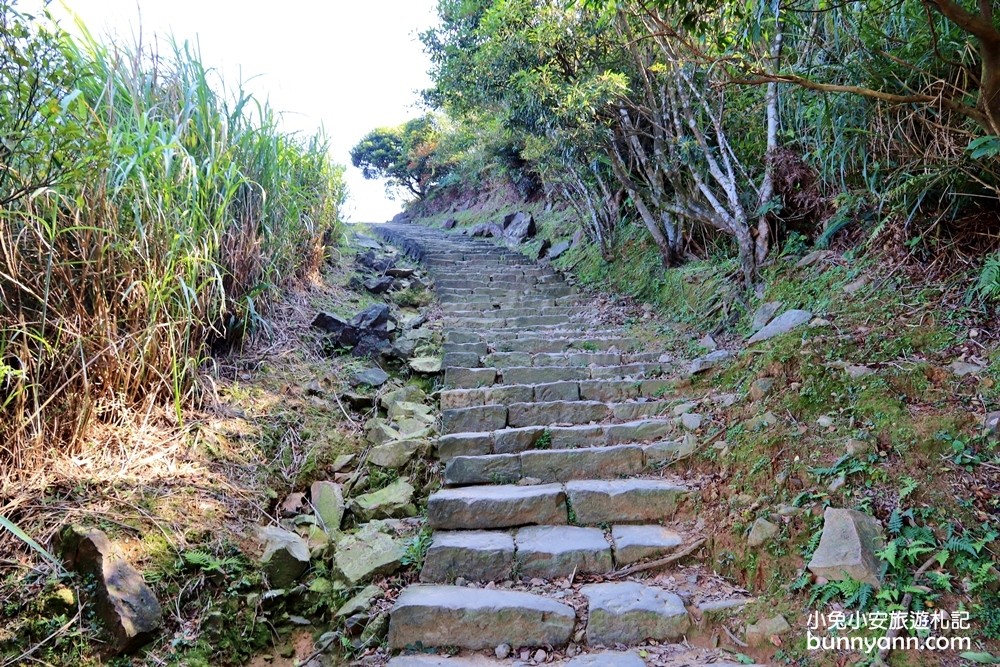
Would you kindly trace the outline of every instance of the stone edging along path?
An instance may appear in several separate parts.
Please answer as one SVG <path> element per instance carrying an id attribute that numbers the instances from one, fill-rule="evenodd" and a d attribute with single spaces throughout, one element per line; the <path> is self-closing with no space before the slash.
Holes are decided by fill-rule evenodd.
<path id="1" fill-rule="evenodd" d="M 492 652 L 498 657 L 538 658 L 538 648 L 559 649 L 575 667 L 607 665 L 642 667 L 640 653 L 624 649 L 642 644 L 659 647 L 661 658 L 690 648 L 682 643 L 692 624 L 691 614 L 744 603 L 743 597 L 719 598 L 719 593 L 694 587 L 608 575 L 630 564 L 680 551 L 700 536 L 673 521 L 679 507 L 692 502 L 699 490 L 663 474 L 657 465 L 675 459 L 685 442 L 674 438 L 678 421 L 667 412 L 659 351 L 645 350 L 618 327 L 597 327 L 585 321 L 585 299 L 554 270 L 488 242 L 425 227 L 387 224 L 373 227 L 374 232 L 425 265 L 433 277 L 445 316 L 441 432 L 435 451 L 443 465 L 443 487 L 428 498 L 427 522 L 434 531 L 418 583 L 403 590 L 390 614 L 389 648 L 410 653 L 419 646 Z M 476 664 L 487 658 L 402 655 L 391 660 L 393 667 Z M 687 664 L 724 664 L 714 652 Z"/>

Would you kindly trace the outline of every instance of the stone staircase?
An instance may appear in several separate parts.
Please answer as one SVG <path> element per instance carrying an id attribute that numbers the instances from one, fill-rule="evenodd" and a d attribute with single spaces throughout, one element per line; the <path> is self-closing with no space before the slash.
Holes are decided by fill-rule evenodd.
<path id="1" fill-rule="evenodd" d="M 674 383 L 661 377 L 668 368 L 667 356 L 646 349 L 619 328 L 594 324 L 579 293 L 552 269 L 489 242 L 412 225 L 380 225 L 374 231 L 426 266 L 433 276 L 445 319 L 441 429 L 435 452 L 443 464 L 443 488 L 428 497 L 427 522 L 434 532 L 419 579 L 398 597 L 390 615 L 389 644 L 393 650 L 440 647 L 503 652 L 530 647 L 569 647 L 568 656 L 594 646 L 621 649 L 651 640 L 657 643 L 682 641 L 692 622 L 684 600 L 676 593 L 652 584 L 608 578 L 572 589 L 552 584 L 609 572 L 680 549 L 694 539 L 670 524 L 679 504 L 692 501 L 698 492 L 658 470 L 662 463 L 677 457 L 683 431 L 664 396 L 672 394 Z M 637 655 L 612 651 L 588 656 L 588 665 L 623 664 Z"/>

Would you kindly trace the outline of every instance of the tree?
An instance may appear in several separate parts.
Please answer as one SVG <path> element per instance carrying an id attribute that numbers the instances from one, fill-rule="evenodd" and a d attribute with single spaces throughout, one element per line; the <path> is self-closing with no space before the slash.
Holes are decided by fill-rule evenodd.
<path id="1" fill-rule="evenodd" d="M 0 138 L 0 208 L 9 206 L 37 190 L 52 187 L 66 180 L 92 162 L 100 159 L 104 152 L 96 139 L 97 133 L 88 132 L 89 112 L 76 85 L 84 75 L 77 63 L 65 54 L 61 35 L 53 22 L 50 30 L 31 16 L 17 12 L 9 0 L 0 0 Z"/>
<path id="2" fill-rule="evenodd" d="M 395 127 L 373 129 L 351 149 L 352 164 L 361 170 L 363 177 L 370 180 L 385 179 L 387 192 L 391 197 L 393 190 L 402 188 L 422 200 L 440 175 L 440 166 L 432 160 L 437 143 L 437 130 L 433 116 L 425 115 Z"/>

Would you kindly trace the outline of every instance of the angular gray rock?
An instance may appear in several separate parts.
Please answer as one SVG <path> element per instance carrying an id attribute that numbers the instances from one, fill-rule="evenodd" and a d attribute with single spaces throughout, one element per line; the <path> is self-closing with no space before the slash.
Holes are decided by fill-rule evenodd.
<path id="1" fill-rule="evenodd" d="M 761 546 L 770 541 L 779 532 L 779 527 L 763 518 L 758 518 L 753 524 L 748 537 L 748 546 L 756 548 Z"/>
<path id="2" fill-rule="evenodd" d="M 273 589 L 286 589 L 292 587 L 309 566 L 310 554 L 306 542 L 298 535 L 275 526 L 270 526 L 259 529 L 258 536 L 264 547 L 264 551 L 261 560 L 268 582 Z"/>
<path id="3" fill-rule="evenodd" d="M 568 241 L 563 241 L 553 245 L 549 250 L 546 256 L 548 259 L 552 260 L 556 259 L 570 249 L 571 245 Z"/>
<path id="4" fill-rule="evenodd" d="M 391 612 L 388 641 L 390 649 L 402 649 L 418 642 L 427 647 L 452 646 L 473 650 L 492 649 L 502 643 L 519 646 L 563 645 L 570 639 L 576 619 L 574 610 L 567 605 L 540 596 L 519 592 L 436 585 L 413 585 L 402 591 Z"/>
<path id="5" fill-rule="evenodd" d="M 388 374 L 378 368 L 372 368 L 357 372 L 353 375 L 350 381 L 351 386 L 355 387 L 363 385 L 367 385 L 373 387 L 378 387 L 385 383 L 389 378 Z"/>
<path id="6" fill-rule="evenodd" d="M 782 302 L 776 301 L 764 303 L 760 306 L 755 313 L 751 327 L 752 332 L 756 332 L 765 327 L 774 317 L 783 304 Z"/>
<path id="7" fill-rule="evenodd" d="M 792 628 L 782 614 L 774 617 L 760 621 L 756 624 L 747 625 L 746 634 L 747 643 L 754 647 L 765 643 L 773 636 L 778 636 L 790 632 Z"/>
<path id="8" fill-rule="evenodd" d="M 113 544 L 101 530 L 77 525 L 68 525 L 58 534 L 57 548 L 67 569 L 91 576 L 94 580 L 97 613 L 112 635 L 111 651 L 116 654 L 132 652 L 151 641 L 162 625 L 162 610 L 153 592 L 145 582 L 141 573 L 129 564 L 120 548 Z"/>
<path id="9" fill-rule="evenodd" d="M 727 350 L 717 350 L 703 357 L 696 358 L 690 364 L 689 372 L 693 375 L 713 368 L 723 361 L 732 356 L 732 353 Z"/>
<path id="10" fill-rule="evenodd" d="M 534 236 L 536 232 L 535 222 L 532 215 L 522 212 L 518 212 L 513 217 L 508 224 L 504 224 L 503 235 L 506 240 L 512 243 L 519 244 Z"/>
<path id="11" fill-rule="evenodd" d="M 383 468 L 393 469 L 403 467 L 419 452 L 427 452 L 430 448 L 429 441 L 423 440 L 404 439 L 406 440 L 393 440 L 374 447 L 369 452 L 367 462 Z"/>
<path id="12" fill-rule="evenodd" d="M 405 541 L 388 534 L 393 531 L 383 521 L 373 521 L 363 525 L 355 534 L 343 534 L 337 539 L 335 553 L 335 566 L 352 587 L 377 575 L 385 575 L 390 574 L 400 567 L 406 548 Z"/>
<path id="13" fill-rule="evenodd" d="M 783 313 L 777 317 L 764 327 L 752 335 L 747 341 L 747 345 L 751 345 L 789 332 L 796 327 L 806 323 L 812 318 L 812 314 L 804 310 L 791 310 Z"/>
<path id="14" fill-rule="evenodd" d="M 353 499 L 351 503 L 351 513 L 360 521 L 365 522 L 375 519 L 416 517 L 417 511 L 413 501 L 414 489 L 406 479 L 399 479 L 382 489 L 361 495 Z"/>
<path id="15" fill-rule="evenodd" d="M 323 528 L 331 535 L 339 531 L 345 510 L 345 504 L 342 489 L 342 485 L 327 481 L 317 481 L 312 484 L 310 492 L 311 502 L 317 516 L 321 520 Z"/>
<path id="16" fill-rule="evenodd" d="M 850 578 L 871 584 L 875 589 L 879 588 L 880 561 L 875 554 L 880 548 L 882 527 L 876 519 L 866 514 L 853 510 L 828 507 L 824 514 L 824 526 L 819 545 L 808 566 L 810 571 L 829 580 L 842 580 Z"/>
<path id="17" fill-rule="evenodd" d="M 452 581 L 459 576 L 472 581 L 500 581 L 510 577 L 515 561 L 515 542 L 510 534 L 497 531 L 438 531 L 433 534 L 420 575 L 421 582 L 443 583 Z"/>
<path id="18" fill-rule="evenodd" d="M 575 572 L 579 574 L 598 574 L 611 571 L 614 567 L 611 548 L 600 529 L 571 526 L 534 526 L 518 529 L 514 539 L 517 548 L 516 557 L 519 570 L 523 576 L 550 579 L 570 576 Z"/>
<path id="19" fill-rule="evenodd" d="M 588 599 L 589 619 L 586 631 L 588 645 L 612 646 L 616 644 L 634 644 L 649 639 L 660 641 L 679 639 L 692 624 L 680 596 L 660 589 L 633 582 L 613 583 L 589 584 L 581 587 L 580 592 Z"/>

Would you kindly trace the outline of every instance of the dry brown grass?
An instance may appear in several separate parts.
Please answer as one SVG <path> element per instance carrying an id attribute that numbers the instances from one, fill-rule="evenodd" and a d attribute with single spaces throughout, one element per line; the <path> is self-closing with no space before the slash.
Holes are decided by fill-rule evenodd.
<path id="1" fill-rule="evenodd" d="M 354 360 L 325 358 L 320 352 L 319 336 L 309 326 L 317 308 L 334 308 L 358 298 L 335 284 L 342 281 L 344 269 L 328 267 L 324 275 L 314 274 L 296 284 L 272 310 L 273 329 L 255 336 L 243 350 L 220 357 L 199 369 L 198 381 L 208 398 L 199 409 L 185 409 L 179 421 L 171 405 L 149 400 L 142 410 L 122 410 L 124 418 L 114 423 L 94 423 L 74 451 L 48 446 L 29 469 L 0 471 L 0 511 L 45 546 L 63 523 L 78 521 L 102 527 L 122 543 L 131 561 L 141 568 L 156 568 L 158 563 L 196 545 L 213 551 L 228 539 L 253 554 L 253 527 L 276 521 L 272 511 L 275 500 L 324 470 L 309 470 L 310 454 L 320 450 L 327 456 L 356 450 L 360 426 L 357 416 L 352 421 L 335 401 L 306 396 L 301 387 L 313 378 L 336 390 Z M 0 577 L 28 569 L 44 567 L 34 553 L 5 530 L 0 533 Z M 0 596 L 0 607 L 21 593 L 12 586 Z M 174 618 L 176 628 L 184 619 Z"/>

